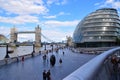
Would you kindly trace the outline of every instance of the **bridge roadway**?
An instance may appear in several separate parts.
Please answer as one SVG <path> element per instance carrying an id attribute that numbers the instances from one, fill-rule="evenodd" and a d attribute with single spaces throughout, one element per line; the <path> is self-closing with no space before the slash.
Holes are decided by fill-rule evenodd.
<path id="1" fill-rule="evenodd" d="M 95 57 L 97 55 L 84 54 L 74 53 L 72 52 L 68 49 L 63 49 L 63 50 L 59 50 L 59 52 L 58 53 L 52 52 L 54 53 L 48 53 L 48 61 L 44 62 L 42 57 L 43 55 L 42 53 L 41 55 L 31 58 L 27 59 L 23 62 L 21 61 L 6 65 L 0 67 L 0 80 L 43 80 L 42 77 L 42 73 L 44 69 L 46 70 L 50 69 L 51 73 L 51 77 L 52 79 L 50 80 L 61 80 L 68 75 L 74 71 L 87 62 L 91 59 Z M 49 59 L 51 54 L 54 54 L 57 60 L 56 59 L 56 63 L 54 67 L 51 67 L 49 63 Z M 59 61 L 58 61 L 61 57 L 63 61 L 63 63 L 61 64 L 59 64 Z M 63 56 L 62 52 L 64 51 L 65 53 Z M 89 66 L 88 67 L 89 69 Z"/>

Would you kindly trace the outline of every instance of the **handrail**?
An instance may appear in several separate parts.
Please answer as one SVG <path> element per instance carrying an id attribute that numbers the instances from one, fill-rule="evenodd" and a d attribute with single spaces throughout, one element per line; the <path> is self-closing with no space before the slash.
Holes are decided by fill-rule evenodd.
<path id="1" fill-rule="evenodd" d="M 94 80 L 94 78 L 98 73 L 100 69 L 102 66 L 103 63 L 104 65 L 104 62 L 106 59 L 107 58 L 111 55 L 115 53 L 116 51 L 120 50 L 120 47 L 116 47 L 118 48 L 114 48 L 110 50 L 106 51 L 99 55 L 94 58 L 88 62 L 84 65 L 79 68 L 75 71 L 63 79 L 64 80 Z"/>

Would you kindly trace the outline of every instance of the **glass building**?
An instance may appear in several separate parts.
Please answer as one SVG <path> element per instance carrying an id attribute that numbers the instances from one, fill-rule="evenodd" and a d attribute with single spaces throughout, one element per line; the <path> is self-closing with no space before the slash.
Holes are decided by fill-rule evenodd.
<path id="1" fill-rule="evenodd" d="M 8 40 L 4 35 L 0 34 L 0 45 L 2 43 L 6 43 Z"/>
<path id="2" fill-rule="evenodd" d="M 76 46 L 87 47 L 101 47 L 112 46 L 116 46 L 117 42 L 117 39 L 119 39 L 120 31 L 120 22 L 117 10 L 113 8 L 101 8 L 103 9 L 99 9 L 91 13 L 87 16 L 81 21 L 80 21 L 75 30 L 73 34 L 73 42 Z"/>

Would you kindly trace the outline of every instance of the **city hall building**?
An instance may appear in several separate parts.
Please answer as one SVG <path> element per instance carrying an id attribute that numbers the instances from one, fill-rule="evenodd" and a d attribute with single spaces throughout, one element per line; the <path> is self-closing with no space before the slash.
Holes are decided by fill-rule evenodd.
<path id="1" fill-rule="evenodd" d="M 120 41 L 119 37 L 120 35 L 120 22 L 117 10 L 113 8 L 101 8 L 103 9 L 99 9 L 91 13 L 82 20 L 80 21 L 75 30 L 73 34 L 73 42 L 75 46 L 82 47 L 103 47 L 116 46 L 118 42 L 118 40 Z"/>

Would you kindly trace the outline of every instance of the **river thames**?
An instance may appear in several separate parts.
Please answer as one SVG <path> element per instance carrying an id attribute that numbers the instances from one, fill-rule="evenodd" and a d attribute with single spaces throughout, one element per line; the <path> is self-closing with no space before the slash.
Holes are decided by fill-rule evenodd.
<path id="1" fill-rule="evenodd" d="M 14 52 L 13 53 L 9 53 L 9 56 L 12 57 L 23 56 L 21 55 L 31 54 L 33 50 L 33 46 L 21 46 L 17 47 L 9 47 L 8 50 L 14 50 Z M 6 47 L 0 47 L 0 60 L 3 60 L 6 54 Z M 35 47 L 35 52 L 39 52 L 40 50 L 44 50 L 45 49 L 44 46 L 43 47 L 39 48 L 41 47 Z M 51 48 L 49 45 L 45 47 L 48 49 L 52 49 Z"/>

